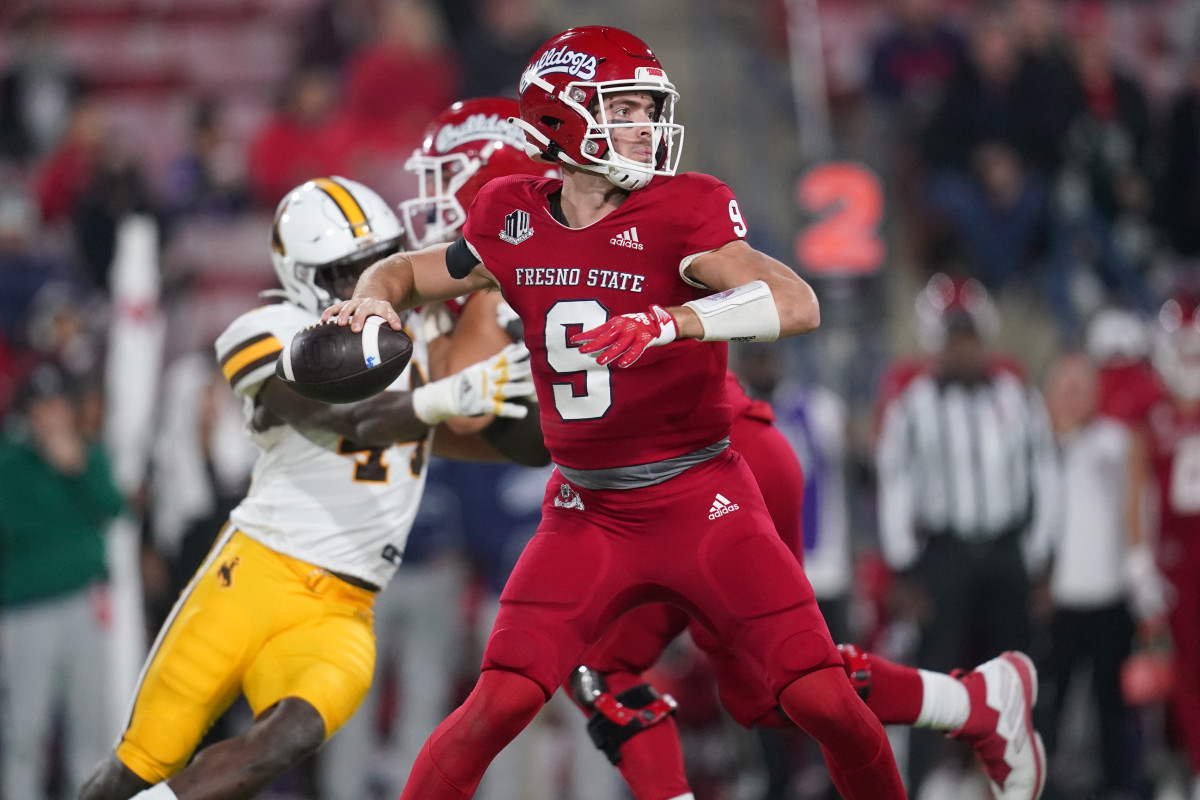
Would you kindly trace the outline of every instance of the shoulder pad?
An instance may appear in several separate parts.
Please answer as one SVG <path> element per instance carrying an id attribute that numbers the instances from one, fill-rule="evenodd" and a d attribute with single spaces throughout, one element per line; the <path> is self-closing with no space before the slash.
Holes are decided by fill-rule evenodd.
<path id="1" fill-rule="evenodd" d="M 252 397 L 266 378 L 274 374 L 275 363 L 281 350 L 289 344 L 295 332 L 317 320 L 315 315 L 289 302 L 257 308 L 242 315 L 229 325 L 216 341 L 216 357 L 226 379 L 237 394 Z"/>

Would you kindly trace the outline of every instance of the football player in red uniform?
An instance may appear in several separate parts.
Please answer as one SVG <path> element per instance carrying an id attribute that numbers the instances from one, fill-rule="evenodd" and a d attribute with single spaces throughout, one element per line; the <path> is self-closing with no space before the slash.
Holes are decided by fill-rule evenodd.
<path id="1" fill-rule="evenodd" d="M 745 727 L 790 725 L 779 711 L 772 691 L 704 628 L 676 607 L 652 604 L 629 612 L 587 653 L 570 686 L 592 719 L 589 728 L 597 744 L 619 767 L 638 800 L 689 797 L 677 732 L 670 719 L 670 701 L 660 699 L 639 675 L 659 658 L 668 643 L 687 627 L 715 664 L 722 698 L 731 715 Z M 1023 731 L 999 725 L 1001 711 L 986 704 L 987 693 L 1006 696 L 1027 716 L 1030 696 L 1002 685 L 1015 679 L 1000 663 L 989 662 L 957 679 L 892 663 L 852 646 L 840 646 L 844 669 L 862 697 L 883 723 L 943 728 L 972 746 L 987 770 L 996 800 L 1028 800 L 1039 796 L 1043 772 L 1033 749 L 1006 746 Z M 466 222 L 466 212 L 481 187 L 493 178 L 519 174 L 557 176 L 557 169 L 528 160 L 523 149 L 524 136 L 506 119 L 519 115 L 517 102 L 502 98 L 482 98 L 456 103 L 431 122 L 421 147 L 405 166 L 420 178 L 419 196 L 400 205 L 409 240 L 415 247 L 451 241 Z M 726 387 L 732 407 L 731 443 L 750 466 L 781 540 L 801 559 L 800 527 L 803 475 L 791 446 L 773 425 L 774 416 L 769 404 L 751 400 L 730 373 Z M 449 371 L 494 353 L 519 336 L 496 322 L 500 293 L 478 292 L 446 303 L 455 318 L 452 334 L 445 338 Z M 488 424 L 488 418 L 455 418 L 447 422 L 457 433 L 469 433 Z"/>
<path id="2" fill-rule="evenodd" d="M 567 690 L 578 697 L 591 719 L 589 728 L 597 745 L 618 765 L 637 800 L 689 797 L 677 734 L 666 698 L 661 700 L 640 676 L 686 626 L 711 659 L 717 672 L 721 697 L 733 717 L 745 727 L 787 725 L 769 688 L 699 624 L 675 606 L 642 606 L 623 616 L 587 654 Z M 1045 771 L 1036 748 L 1008 747 L 1008 741 L 1030 733 L 1026 726 L 1000 726 L 1001 710 L 986 704 L 988 694 L 1005 697 L 1028 724 L 1032 697 L 1013 684 L 1024 662 L 1003 660 L 986 664 L 957 678 L 892 663 L 852 646 L 839 646 L 847 676 L 882 723 L 936 727 L 971 745 L 986 769 L 996 800 L 1030 800 L 1039 796 Z M 523 151 L 524 135 L 506 119 L 520 115 L 516 101 L 501 98 L 482 98 L 456 103 L 430 123 L 422 147 L 405 166 L 420 178 L 419 196 L 400 205 L 410 242 L 419 247 L 455 239 L 480 188 L 494 178 L 518 174 L 557 176 L 557 169 L 530 160 Z M 774 412 L 766 402 L 750 400 L 731 373 L 726 384 L 732 408 L 731 444 L 749 464 L 781 540 L 798 559 L 803 557 L 800 526 L 804 476 L 790 444 L 774 426 Z M 483 358 L 521 336 L 495 316 L 505 306 L 498 292 L 478 292 L 446 303 L 456 318 L 447 353 L 449 372 Z M 487 418 L 453 418 L 446 423 L 458 433 L 469 433 L 488 424 Z M 644 733 L 661 722 L 663 728 Z"/>
<path id="3" fill-rule="evenodd" d="M 572 694 L 581 695 L 595 742 L 619 767 L 638 800 L 688 797 L 677 733 L 671 720 L 669 701 L 659 698 L 640 676 L 686 626 L 714 663 L 723 701 L 733 717 L 744 726 L 790 724 L 778 710 L 773 693 L 704 628 L 674 606 L 642 606 L 624 615 L 584 657 L 585 667 L 572 672 Z M 852 646 L 840 646 L 844 669 L 860 694 L 883 723 L 937 727 L 970 744 L 987 770 L 996 800 L 1029 800 L 1038 796 L 1044 771 L 1035 748 L 1008 747 L 1008 741 L 1030 733 L 1023 727 L 1000 726 L 1001 710 L 987 705 L 986 695 L 1005 696 L 1027 721 L 1031 697 L 1009 685 L 1020 677 L 1000 663 L 988 663 L 958 678 L 895 664 Z M 431 122 L 421 148 L 405 166 L 420 178 L 419 196 L 400 205 L 410 241 L 419 246 L 451 241 L 466 222 L 466 212 L 480 188 L 491 179 L 516 174 L 557 175 L 557 170 L 529 160 L 523 150 L 524 136 L 507 119 L 520 114 L 516 101 L 500 98 L 482 98 L 456 103 Z M 774 425 L 774 413 L 766 402 L 750 400 L 731 373 L 726 384 L 732 408 L 731 444 L 748 462 L 781 539 L 797 559 L 803 556 L 800 527 L 803 475 L 791 446 Z M 447 303 L 456 319 L 449 341 L 447 371 L 479 360 L 521 337 L 496 316 L 503 302 L 498 292 L 478 292 Z M 454 418 L 446 423 L 459 433 L 468 433 L 487 424 L 487 418 Z"/>
<path id="4" fill-rule="evenodd" d="M 373 313 L 400 325 L 395 309 L 498 285 L 522 321 L 533 360 L 544 438 L 558 468 L 549 483 L 538 533 L 524 552 L 505 589 L 477 686 L 465 703 L 433 733 L 415 764 L 402 798 L 470 798 L 491 758 L 531 719 L 601 633 L 623 612 L 649 601 L 681 605 L 761 673 L 787 715 L 821 742 L 836 785 L 849 798 L 905 797 L 883 728 L 842 675 L 842 665 L 800 566 L 778 537 L 746 461 L 728 446 L 731 407 L 725 392 L 726 345 L 729 340 L 768 340 L 805 333 L 819 325 L 819 309 L 811 288 L 790 269 L 744 243 L 747 227 L 732 191 L 712 177 L 693 173 L 675 176 L 682 127 L 672 122 L 676 92 L 654 54 L 636 36 L 608 27 L 571 29 L 542 45 L 521 79 L 520 109 L 530 154 L 563 166 L 563 180 L 516 178 L 495 179 L 479 192 L 459 241 L 385 259 L 364 274 L 352 300 L 332 306 L 324 316 L 358 328 Z"/>
<path id="5" fill-rule="evenodd" d="M 555 166 L 532 161 L 524 152 L 524 135 L 508 119 L 519 113 L 517 102 L 509 98 L 485 97 L 456 102 L 428 124 L 422 144 L 407 161 L 404 168 L 418 179 L 418 196 L 400 203 L 399 212 L 409 250 L 453 241 L 466 221 L 466 213 L 480 189 L 492 179 L 518 175 L 545 177 L 559 175 Z M 499 292 L 472 292 L 445 302 L 449 312 L 439 332 L 447 335 L 431 339 L 431 359 L 436 367 L 457 370 L 500 351 L 513 340 L 497 322 L 497 308 L 503 299 Z M 511 426 L 502 420 L 493 428 L 494 417 L 486 416 L 475 419 L 453 418 L 445 424 L 452 431 L 463 436 L 489 429 L 489 436 L 503 436 L 512 428 L 511 444 L 522 449 L 535 444 L 523 425 Z"/>
<path id="6" fill-rule="evenodd" d="M 1175 674 L 1171 701 L 1176 726 L 1189 759 L 1194 781 L 1190 798 L 1200 798 L 1200 635 L 1200 505 L 1200 310 L 1194 296 L 1168 300 L 1160 311 L 1158 335 L 1152 358 L 1168 394 L 1153 404 L 1140 423 L 1135 423 L 1131 451 L 1130 482 L 1131 486 L 1128 522 L 1133 544 L 1153 539 L 1145 535 L 1144 488 L 1156 485 L 1159 512 L 1157 566 L 1170 587 L 1171 601 L 1167 616 L 1172 638 Z"/>
<path id="7" fill-rule="evenodd" d="M 673 700 L 658 695 L 642 676 L 685 628 L 712 664 L 722 705 L 741 726 L 782 727 L 792 725 L 764 680 L 708 631 L 679 608 L 666 604 L 642 606 L 621 617 L 585 655 L 565 687 L 589 716 L 588 730 L 597 746 L 617 765 L 637 800 L 693 800 L 685 775 L 678 734 L 671 716 Z M 1046 775 L 1043 751 L 1035 745 L 1031 714 L 1036 673 L 1024 654 L 1006 653 L 970 671 L 953 676 L 896 664 L 852 645 L 838 645 L 847 677 L 882 724 L 935 728 L 972 747 L 986 773 L 994 800 L 1036 800 L 1043 791 Z M 774 414 L 768 403 L 750 399 L 731 374 L 726 389 L 735 409 L 730 442 L 750 466 L 781 539 L 799 559 L 803 556 L 800 524 L 804 477 L 792 446 L 774 425 Z"/>

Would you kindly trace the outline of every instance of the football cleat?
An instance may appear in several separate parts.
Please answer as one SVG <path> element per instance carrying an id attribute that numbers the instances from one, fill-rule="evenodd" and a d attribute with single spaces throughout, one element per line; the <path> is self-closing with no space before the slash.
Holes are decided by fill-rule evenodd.
<path id="1" fill-rule="evenodd" d="M 1046 759 L 1044 745 L 1032 722 L 1032 709 L 1037 699 L 1037 673 L 1032 661 L 1024 653 L 1008 651 L 966 673 L 954 675 L 967 687 L 971 708 L 966 724 L 950 736 L 971 746 L 984 767 L 995 800 L 1037 800 L 1042 794 L 1046 779 Z"/>

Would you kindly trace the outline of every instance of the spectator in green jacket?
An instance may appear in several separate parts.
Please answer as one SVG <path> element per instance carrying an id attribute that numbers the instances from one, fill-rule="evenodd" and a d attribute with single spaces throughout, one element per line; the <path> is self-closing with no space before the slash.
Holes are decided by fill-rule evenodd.
<path id="1" fill-rule="evenodd" d="M 77 402 L 64 371 L 46 362 L 35 369 L 20 388 L 15 409 L 0 440 L 0 738 L 0 797 L 45 799 L 49 732 L 57 714 L 63 721 L 63 764 L 57 780 L 65 796 L 75 797 L 87 770 L 105 755 L 111 736 L 107 684 L 108 615 L 107 610 L 105 537 L 109 522 L 121 512 L 123 502 L 101 445 L 88 442 L 79 430 Z"/>

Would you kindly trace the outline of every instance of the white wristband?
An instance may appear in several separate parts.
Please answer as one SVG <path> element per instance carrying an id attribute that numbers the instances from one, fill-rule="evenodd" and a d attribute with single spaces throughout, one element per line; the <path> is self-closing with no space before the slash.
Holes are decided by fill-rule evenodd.
<path id="1" fill-rule="evenodd" d="M 780 330 L 780 319 L 770 287 L 763 280 L 758 280 L 712 295 L 684 303 L 696 313 L 703 328 L 702 341 L 773 341 L 778 338 Z"/>
<path id="2" fill-rule="evenodd" d="M 412 389 L 412 405 L 414 413 L 418 419 L 432 427 L 437 425 L 455 414 L 454 392 L 456 383 L 451 378 L 447 378 Z"/>
<path id="3" fill-rule="evenodd" d="M 131 800 L 178 800 L 177 796 L 164 782 L 155 785 L 135 795 Z"/>

